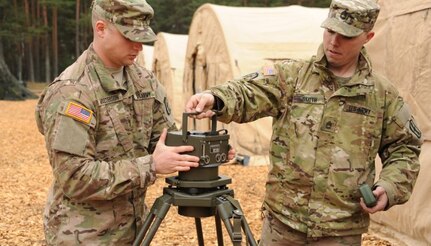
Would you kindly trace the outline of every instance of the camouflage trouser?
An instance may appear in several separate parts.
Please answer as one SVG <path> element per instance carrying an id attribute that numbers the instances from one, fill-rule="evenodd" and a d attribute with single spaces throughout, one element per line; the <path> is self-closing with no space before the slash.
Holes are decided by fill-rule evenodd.
<path id="1" fill-rule="evenodd" d="M 346 236 L 338 237 L 332 237 L 310 238 L 306 234 L 293 229 L 290 227 L 284 224 L 277 219 L 273 217 L 266 211 L 264 211 L 265 217 L 263 221 L 261 238 L 260 239 L 259 246 L 293 246 L 306 245 L 323 246 L 327 245 L 334 246 L 361 246 L 361 235 Z"/>

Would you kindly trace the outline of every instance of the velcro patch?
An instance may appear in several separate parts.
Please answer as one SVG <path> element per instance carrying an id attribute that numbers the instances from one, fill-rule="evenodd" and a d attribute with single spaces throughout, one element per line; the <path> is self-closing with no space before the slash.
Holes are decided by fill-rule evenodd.
<path id="1" fill-rule="evenodd" d="M 335 132 L 335 130 L 337 126 L 337 122 L 336 118 L 332 117 L 325 117 L 321 126 L 321 130 L 331 132 Z"/>
<path id="2" fill-rule="evenodd" d="M 121 101 L 121 94 L 114 94 L 116 95 L 112 95 L 98 100 L 99 104 L 99 105 L 103 105 L 119 101 L 120 99 Z"/>
<path id="3" fill-rule="evenodd" d="M 298 95 L 294 95 L 292 100 L 293 100 L 294 103 L 314 104 L 322 104 L 324 103 L 324 99 L 322 95 L 318 94 L 311 95 L 301 94 L 296 94 Z"/>
<path id="4" fill-rule="evenodd" d="M 65 114 L 66 115 L 72 118 L 85 123 L 88 124 L 90 124 L 93 114 L 94 113 L 90 110 L 78 104 L 70 101 L 66 107 Z"/>
<path id="5" fill-rule="evenodd" d="M 351 105 L 346 104 L 343 109 L 344 112 L 347 112 L 354 113 L 367 116 L 370 115 L 371 111 L 370 109 L 363 107 L 362 107 Z"/>
<path id="6" fill-rule="evenodd" d="M 156 97 L 155 96 L 155 92 L 153 91 L 137 91 L 134 96 L 135 99 L 138 100 L 142 100 L 152 98 Z"/>
<path id="7" fill-rule="evenodd" d="M 256 72 L 252 72 L 254 73 L 251 73 L 242 77 L 242 79 L 246 81 L 250 81 L 258 77 L 259 74 Z"/>

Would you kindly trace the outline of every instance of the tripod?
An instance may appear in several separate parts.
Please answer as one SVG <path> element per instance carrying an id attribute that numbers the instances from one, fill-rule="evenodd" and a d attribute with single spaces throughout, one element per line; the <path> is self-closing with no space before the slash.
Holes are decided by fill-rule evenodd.
<path id="1" fill-rule="evenodd" d="M 231 183 L 231 179 L 224 176 L 218 176 L 218 167 L 213 167 L 203 169 L 199 168 L 195 171 L 191 170 L 186 174 L 180 171 L 179 176 L 165 178 L 169 186 L 163 189 L 163 195 L 156 199 L 133 245 L 135 246 L 142 245 L 149 245 L 161 223 L 170 209 L 171 205 L 178 206 L 178 213 L 181 215 L 195 218 L 195 222 L 199 246 L 204 246 L 201 219 L 203 217 L 215 216 L 215 222 L 218 245 L 223 246 L 223 238 L 221 224 L 222 220 L 234 246 L 241 246 L 242 238 L 241 228 L 246 236 L 246 245 L 257 246 L 238 201 L 233 198 L 234 192 L 225 185 Z M 203 181 L 198 178 L 206 177 L 212 179 Z"/>

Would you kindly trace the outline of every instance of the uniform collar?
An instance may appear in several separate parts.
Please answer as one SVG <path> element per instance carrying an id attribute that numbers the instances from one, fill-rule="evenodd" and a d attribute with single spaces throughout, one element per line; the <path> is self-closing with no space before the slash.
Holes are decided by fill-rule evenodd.
<path id="1" fill-rule="evenodd" d="M 127 89 L 123 86 L 118 83 L 111 76 L 111 71 L 105 67 L 102 61 L 95 51 L 92 44 L 91 44 L 88 50 L 89 51 L 87 59 L 87 64 L 93 64 L 94 70 L 97 75 L 97 78 L 101 85 L 103 89 L 107 92 L 112 92 L 121 90 L 122 91 L 127 91 Z M 126 71 L 127 70 L 127 66 L 125 66 Z"/>
<path id="2" fill-rule="evenodd" d="M 372 68 L 371 61 L 366 51 L 365 47 L 363 47 L 360 54 L 358 67 L 355 73 L 350 81 L 345 86 L 351 86 L 360 84 L 363 85 L 371 85 L 371 81 L 366 78 L 371 74 Z M 333 83 L 333 74 L 327 67 L 328 63 L 323 49 L 323 44 L 321 44 L 318 49 L 315 59 L 313 68 L 313 72 L 315 72 L 319 74 L 323 80 L 325 82 L 329 83 Z"/>

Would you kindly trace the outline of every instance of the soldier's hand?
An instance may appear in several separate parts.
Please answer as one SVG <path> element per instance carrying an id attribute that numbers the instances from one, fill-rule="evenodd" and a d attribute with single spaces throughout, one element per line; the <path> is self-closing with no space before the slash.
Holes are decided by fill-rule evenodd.
<path id="1" fill-rule="evenodd" d="M 235 158 L 236 152 L 236 150 L 232 147 L 231 147 L 228 152 L 228 159 L 229 161 Z"/>
<path id="2" fill-rule="evenodd" d="M 167 129 L 165 128 L 162 133 L 157 144 L 155 149 L 152 155 L 153 159 L 153 163 L 156 173 L 161 174 L 169 174 L 178 171 L 188 171 L 192 167 L 197 167 L 199 164 L 199 158 L 191 155 L 180 154 L 186 152 L 193 151 L 193 146 L 166 146 L 165 143 L 167 133 Z"/>
<path id="3" fill-rule="evenodd" d="M 377 186 L 373 191 L 374 196 L 376 197 L 377 203 L 374 207 L 368 208 L 361 197 L 360 204 L 360 205 L 365 212 L 372 214 L 379 211 L 383 211 L 386 207 L 388 203 L 388 197 L 384 188 L 380 186 Z"/>
<path id="4" fill-rule="evenodd" d="M 186 106 L 185 111 L 190 113 L 191 112 L 202 112 L 199 114 L 191 116 L 198 119 L 199 119 L 212 117 L 215 113 L 211 110 L 213 107 L 215 99 L 213 95 L 209 93 L 198 93 L 194 95 L 190 98 L 186 104 Z"/>

